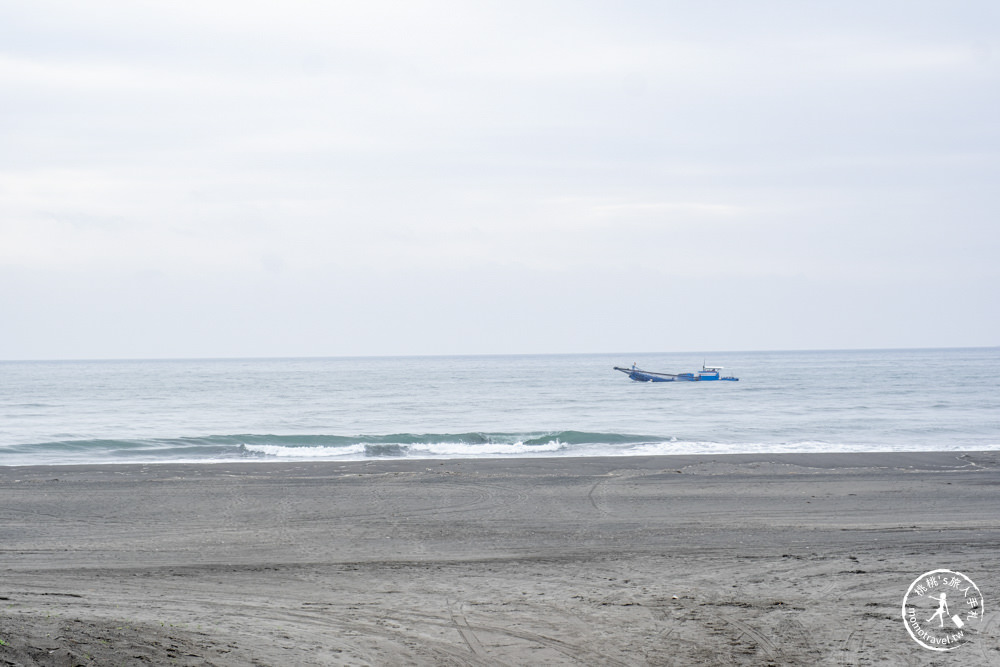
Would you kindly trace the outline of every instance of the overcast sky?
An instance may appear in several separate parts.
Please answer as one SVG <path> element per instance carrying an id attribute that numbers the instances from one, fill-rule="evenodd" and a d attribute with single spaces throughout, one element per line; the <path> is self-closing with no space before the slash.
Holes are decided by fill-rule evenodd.
<path id="1" fill-rule="evenodd" d="M 999 345 L 1000 334 L 1000 2 L 404 2 L 100 1 L 0 0 L 0 359 L 756 350 Z"/>

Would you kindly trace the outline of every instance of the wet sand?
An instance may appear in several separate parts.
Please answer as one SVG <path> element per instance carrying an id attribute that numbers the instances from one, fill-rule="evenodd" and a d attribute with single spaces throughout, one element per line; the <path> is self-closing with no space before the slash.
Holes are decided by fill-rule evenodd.
<path id="1" fill-rule="evenodd" d="M 830 665 L 1000 665 L 1000 507 L 1000 453 L 953 453 L 696 456 L 631 458 L 203 464 L 0 468 L 0 665 L 254 665 L 366 664 L 463 665 L 809 664 Z M 945 654 L 921 648 L 907 635 L 901 616 L 902 597 L 917 575 L 940 567 L 962 572 L 979 584 L 988 611 L 974 643 Z"/>

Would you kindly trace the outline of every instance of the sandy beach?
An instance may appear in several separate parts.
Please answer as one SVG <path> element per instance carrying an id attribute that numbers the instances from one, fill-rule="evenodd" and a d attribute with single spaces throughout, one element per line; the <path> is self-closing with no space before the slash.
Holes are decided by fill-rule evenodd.
<path id="1" fill-rule="evenodd" d="M 1000 501 L 1000 453 L 933 453 L 692 456 L 629 458 L 128 465 L 0 468 L 0 665 L 396 665 L 689 665 L 693 664 L 954 665 L 1000 664 Z M 941 568 L 962 572 L 980 586 L 987 611 L 975 641 L 950 652 L 927 651 L 908 636 L 901 617 L 902 597 L 919 574 Z"/>

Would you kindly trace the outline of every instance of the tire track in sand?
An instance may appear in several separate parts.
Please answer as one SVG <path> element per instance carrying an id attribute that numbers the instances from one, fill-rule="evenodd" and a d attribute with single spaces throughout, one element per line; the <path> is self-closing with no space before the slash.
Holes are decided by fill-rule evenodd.
<path id="1" fill-rule="evenodd" d="M 722 614 L 717 614 L 718 618 L 730 625 L 738 631 L 737 637 L 741 635 L 746 637 L 758 645 L 771 660 L 778 660 L 780 656 L 780 651 L 775 644 L 768 639 L 759 631 L 748 624 L 738 619 Z"/>
<path id="2" fill-rule="evenodd" d="M 842 649 L 846 654 L 844 664 L 856 667 L 860 664 L 860 655 L 864 645 L 864 634 L 859 630 L 854 630 L 849 634 L 844 643 Z"/>
<path id="3" fill-rule="evenodd" d="M 511 638 L 520 639 L 546 647 L 586 665 L 596 664 L 607 665 L 616 665 L 620 667 L 629 667 L 629 663 L 621 661 L 597 650 L 586 646 L 581 646 L 547 636 L 524 630 L 488 625 L 477 622 L 466 625 L 470 630 L 479 634 L 496 634 Z M 383 617 L 401 623 L 413 623 L 417 621 L 425 625 L 436 626 L 452 627 L 450 623 L 444 623 L 437 617 L 413 612 L 409 618 L 397 614 L 387 615 Z"/>
<path id="4" fill-rule="evenodd" d="M 463 611 L 464 603 L 457 600 L 448 600 L 447 603 L 452 623 L 472 652 L 478 657 L 485 660 L 490 660 L 487 652 L 471 627 Z"/>

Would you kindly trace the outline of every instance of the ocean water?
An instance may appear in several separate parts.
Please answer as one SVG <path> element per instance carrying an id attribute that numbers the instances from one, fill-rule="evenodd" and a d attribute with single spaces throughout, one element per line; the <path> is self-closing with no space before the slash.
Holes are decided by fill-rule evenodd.
<path id="1" fill-rule="evenodd" d="M 0 465 L 250 460 L 257 461 L 630 455 L 706 453 L 980 450 L 1000 448 L 1000 348 L 977 349 L 641 354 L 364 358 L 0 362 Z M 636 363 L 647 370 L 675 373 L 698 370 L 702 364 L 721 365 L 740 382 L 637 383 L 612 368 Z"/>

